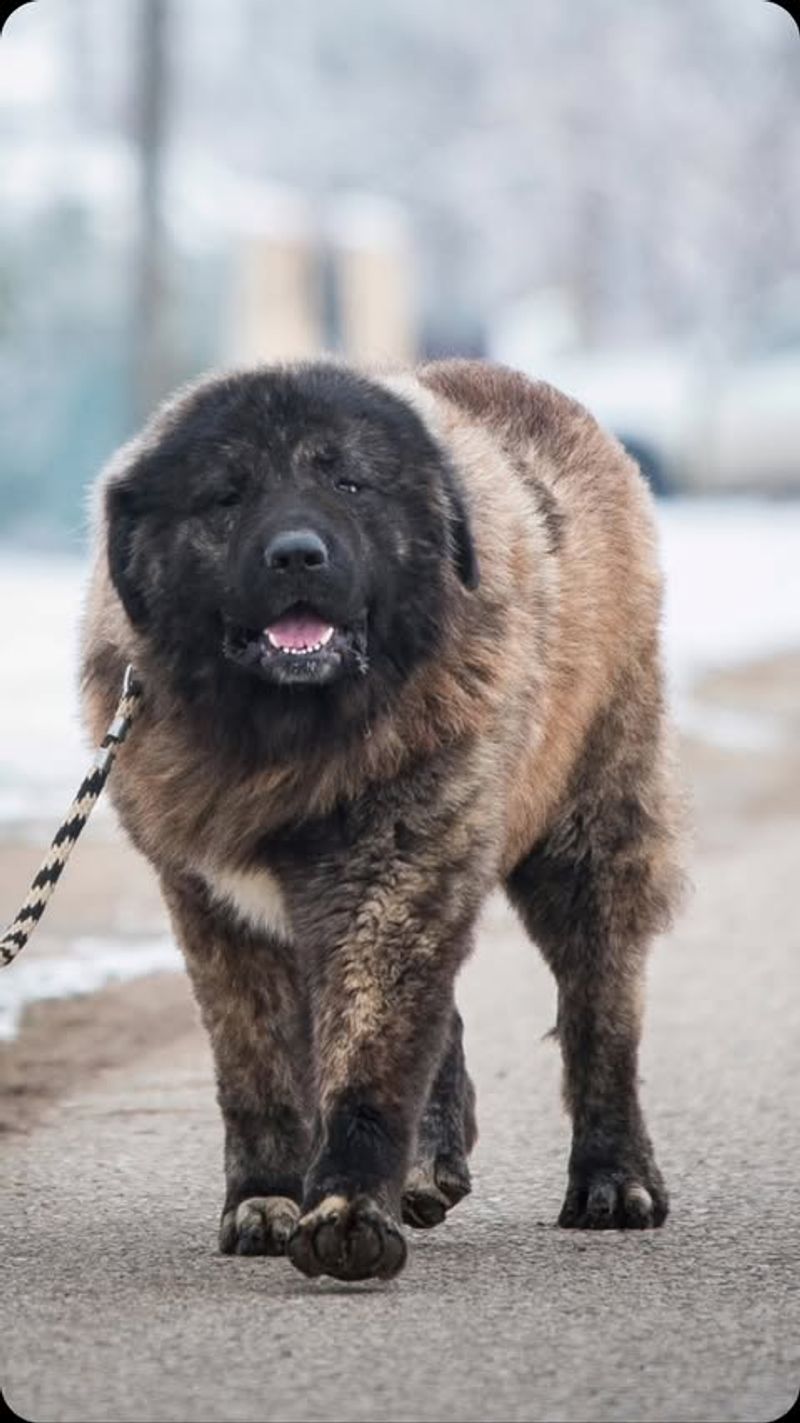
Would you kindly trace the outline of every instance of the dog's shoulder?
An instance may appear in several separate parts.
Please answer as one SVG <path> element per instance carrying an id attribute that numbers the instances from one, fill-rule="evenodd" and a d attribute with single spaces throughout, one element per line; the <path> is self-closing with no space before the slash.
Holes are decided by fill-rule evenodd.
<path id="1" fill-rule="evenodd" d="M 517 370 L 489 361 L 454 358 L 424 364 L 417 369 L 417 377 L 425 387 L 461 409 L 465 414 L 507 436 L 545 441 L 554 451 L 564 440 L 567 429 L 584 421 L 588 414 L 578 402 L 543 380 L 534 380 Z"/>
<path id="2" fill-rule="evenodd" d="M 579 491 L 583 503 L 593 495 L 605 501 L 614 494 L 629 501 L 639 497 L 644 486 L 635 465 L 616 438 L 599 424 L 590 411 L 574 398 L 547 382 L 491 361 L 452 359 L 428 363 L 418 368 L 417 377 L 423 387 L 460 414 L 461 418 L 490 430 L 527 479 L 549 488 L 552 495 L 557 485 L 559 498 L 569 499 L 571 490 Z"/>

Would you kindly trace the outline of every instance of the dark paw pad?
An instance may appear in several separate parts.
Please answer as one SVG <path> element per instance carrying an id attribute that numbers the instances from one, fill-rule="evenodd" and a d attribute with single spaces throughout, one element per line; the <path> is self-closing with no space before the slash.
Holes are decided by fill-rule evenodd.
<path id="1" fill-rule="evenodd" d="M 406 1179 L 402 1201 L 402 1217 L 404 1222 L 420 1229 L 429 1229 L 439 1224 L 444 1220 L 446 1213 L 471 1191 L 470 1177 L 465 1159 L 458 1161 L 438 1157 L 436 1163 L 415 1166 Z"/>
<path id="2" fill-rule="evenodd" d="M 598 1230 L 609 1229 L 646 1229 L 661 1226 L 668 1215 L 668 1197 L 657 1169 L 653 1166 L 641 1170 L 601 1169 L 575 1175 L 570 1183 L 558 1222 L 561 1227 Z"/>
<path id="3" fill-rule="evenodd" d="M 288 1254 L 293 1264 L 307 1276 L 314 1277 L 325 1274 L 347 1281 L 357 1281 L 371 1278 L 390 1279 L 400 1271 L 405 1263 L 407 1251 L 402 1233 L 390 1215 L 366 1196 L 349 1200 L 342 1196 L 329 1196 L 299 1221 L 289 1241 Z"/>
<path id="4" fill-rule="evenodd" d="M 285 1254 L 288 1240 L 299 1219 L 300 1213 L 298 1205 L 289 1198 L 277 1196 L 247 1198 L 235 1207 L 224 1211 L 221 1219 L 219 1241 L 221 1252 L 226 1254 L 279 1256 Z"/>

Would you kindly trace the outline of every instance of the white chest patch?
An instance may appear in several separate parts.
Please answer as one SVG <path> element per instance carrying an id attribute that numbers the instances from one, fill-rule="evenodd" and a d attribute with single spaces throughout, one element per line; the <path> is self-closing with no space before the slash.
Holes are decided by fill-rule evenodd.
<path id="1" fill-rule="evenodd" d="M 280 885 L 275 875 L 270 870 L 240 871 L 215 868 L 204 869 L 204 877 L 214 897 L 233 909 L 240 918 L 251 927 L 259 931 L 269 933 L 286 943 L 291 943 L 293 937 Z"/>

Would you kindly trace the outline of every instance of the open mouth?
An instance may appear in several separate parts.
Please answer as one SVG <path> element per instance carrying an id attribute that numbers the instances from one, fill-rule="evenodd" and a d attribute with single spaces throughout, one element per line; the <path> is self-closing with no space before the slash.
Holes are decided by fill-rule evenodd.
<path id="1" fill-rule="evenodd" d="M 362 672 L 366 671 L 366 636 L 365 619 L 352 627 L 337 626 L 303 605 L 296 605 L 259 630 L 231 624 L 226 629 L 224 648 L 226 658 L 266 679 L 284 684 L 297 683 L 322 684 L 333 679 L 351 662 Z"/>

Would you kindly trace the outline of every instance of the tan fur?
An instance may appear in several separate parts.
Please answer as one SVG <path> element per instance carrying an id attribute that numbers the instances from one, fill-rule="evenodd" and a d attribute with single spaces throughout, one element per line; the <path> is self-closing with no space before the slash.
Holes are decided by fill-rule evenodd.
<path id="1" fill-rule="evenodd" d="M 497 600 L 514 611 L 509 636 L 495 663 L 505 706 L 536 707 L 536 716 L 523 726 L 509 758 L 506 840 L 502 864 L 506 872 L 545 829 L 549 814 L 563 789 L 590 723 L 621 669 L 652 640 L 659 617 L 661 584 L 655 553 L 652 502 L 633 462 L 579 405 L 544 383 L 532 385 L 514 373 L 476 363 L 452 361 L 422 369 L 420 380 L 440 397 L 438 417 L 446 442 L 478 503 L 477 536 L 481 567 L 487 570 Z M 564 541 L 548 577 L 543 578 L 541 515 L 529 491 L 536 480 L 552 494 L 561 515 Z"/>
<path id="2" fill-rule="evenodd" d="M 243 922 L 263 933 L 268 933 L 285 942 L 291 942 L 292 933 L 280 887 L 274 875 L 268 869 L 248 872 L 205 866 L 202 871 L 202 875 L 214 898 L 231 907 Z"/>

